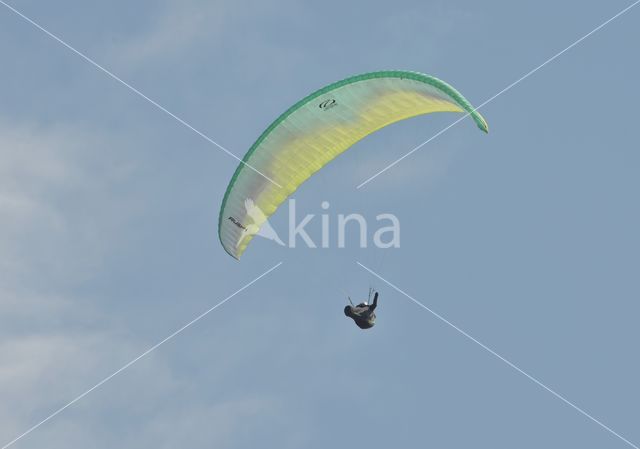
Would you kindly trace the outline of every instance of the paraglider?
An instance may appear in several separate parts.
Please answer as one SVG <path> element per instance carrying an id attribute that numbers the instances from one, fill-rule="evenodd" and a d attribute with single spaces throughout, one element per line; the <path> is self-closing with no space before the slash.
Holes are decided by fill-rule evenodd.
<path id="1" fill-rule="evenodd" d="M 380 71 L 354 76 L 329 85 L 311 94 L 290 107 L 267 128 L 247 152 L 231 179 L 224 196 L 220 211 L 218 233 L 223 249 L 234 258 L 239 259 L 256 233 L 285 200 L 316 172 L 364 137 L 390 124 L 415 116 L 437 112 L 466 112 L 483 132 L 489 131 L 486 121 L 457 90 L 445 82 L 431 76 L 415 72 L 401 71 Z M 248 199 L 252 208 L 245 207 Z"/>
<path id="2" fill-rule="evenodd" d="M 348 317 L 352 318 L 357 326 L 362 329 L 367 329 L 372 328 L 375 324 L 376 316 L 374 312 L 376 308 L 379 294 L 375 291 L 374 298 L 372 305 L 367 302 L 363 302 L 355 306 L 352 304 L 350 297 L 348 298 L 351 305 L 347 305 L 344 309 L 344 314 Z M 369 300 L 373 291 L 370 289 L 369 294 Z"/>

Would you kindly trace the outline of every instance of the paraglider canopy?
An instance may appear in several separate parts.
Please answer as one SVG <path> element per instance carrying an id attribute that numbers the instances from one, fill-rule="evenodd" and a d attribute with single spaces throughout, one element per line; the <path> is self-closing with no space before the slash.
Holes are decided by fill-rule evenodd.
<path id="1" fill-rule="evenodd" d="M 445 82 L 431 76 L 415 72 L 399 71 L 381 71 L 354 76 L 329 85 L 315 92 L 296 103 L 273 122 L 251 147 L 236 170 L 226 190 L 219 215 L 219 238 L 226 252 L 238 260 L 259 228 L 298 187 L 328 163 L 364 137 L 392 123 L 415 116 L 436 112 L 467 112 L 482 131 L 489 131 L 486 121 L 457 90 Z"/>

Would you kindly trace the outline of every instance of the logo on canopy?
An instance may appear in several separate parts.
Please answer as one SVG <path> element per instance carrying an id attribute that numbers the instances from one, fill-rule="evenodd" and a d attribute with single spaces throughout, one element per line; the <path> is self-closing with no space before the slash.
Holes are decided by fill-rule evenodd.
<path id="1" fill-rule="evenodd" d="M 325 110 L 327 110 L 335 106 L 337 106 L 337 103 L 335 99 L 327 99 L 319 104 L 319 108 Z"/>

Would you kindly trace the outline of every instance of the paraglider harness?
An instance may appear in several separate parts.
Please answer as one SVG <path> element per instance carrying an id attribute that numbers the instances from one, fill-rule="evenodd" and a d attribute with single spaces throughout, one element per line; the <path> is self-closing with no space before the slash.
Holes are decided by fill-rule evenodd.
<path id="1" fill-rule="evenodd" d="M 349 295 L 347 297 L 351 305 L 345 307 L 344 311 L 345 315 L 353 319 L 356 325 L 362 329 L 367 329 L 374 326 L 376 317 L 374 311 L 377 306 L 378 294 L 373 288 L 369 288 L 369 293 L 367 302 L 364 302 L 357 305 L 354 305 Z M 369 303 L 373 294 L 373 303 L 369 305 Z"/>

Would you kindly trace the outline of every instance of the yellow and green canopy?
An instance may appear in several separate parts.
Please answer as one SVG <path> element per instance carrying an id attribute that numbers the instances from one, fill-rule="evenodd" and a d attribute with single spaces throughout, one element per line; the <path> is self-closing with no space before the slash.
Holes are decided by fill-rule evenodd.
<path id="1" fill-rule="evenodd" d="M 219 237 L 225 251 L 238 260 L 259 228 L 297 188 L 328 163 L 364 137 L 392 123 L 415 116 L 436 112 L 467 112 L 482 131 L 488 132 L 487 122 L 456 89 L 443 81 L 425 74 L 403 71 L 381 71 L 354 76 L 329 85 L 311 94 L 292 106 L 272 123 L 251 147 L 236 170 L 225 193 L 219 216 Z"/>

